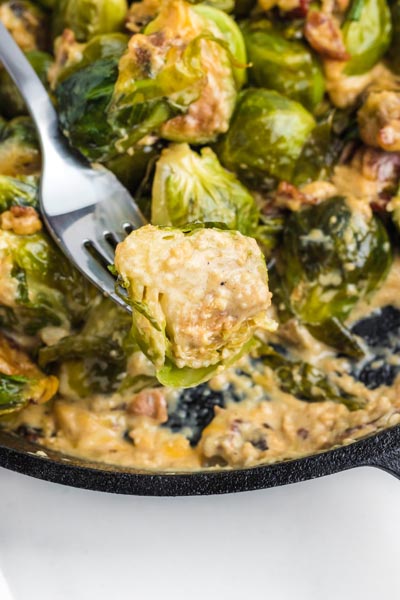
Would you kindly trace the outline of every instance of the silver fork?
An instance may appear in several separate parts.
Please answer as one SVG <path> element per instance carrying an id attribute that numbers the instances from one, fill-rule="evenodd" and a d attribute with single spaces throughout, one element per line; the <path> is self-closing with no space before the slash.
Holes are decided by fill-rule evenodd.
<path id="1" fill-rule="evenodd" d="M 40 206 L 43 217 L 49 231 L 63 252 L 88 279 L 106 295 L 129 311 L 129 307 L 115 291 L 115 280 L 107 268 L 113 262 L 115 247 L 131 231 L 144 225 L 146 221 L 129 193 L 111 172 L 102 167 L 95 168 L 73 152 L 59 129 L 57 115 L 46 90 L 26 58 L 4 26 L 0 22 L 0 60 L 14 81 L 24 99 L 38 131 L 43 162 L 40 189 Z"/>

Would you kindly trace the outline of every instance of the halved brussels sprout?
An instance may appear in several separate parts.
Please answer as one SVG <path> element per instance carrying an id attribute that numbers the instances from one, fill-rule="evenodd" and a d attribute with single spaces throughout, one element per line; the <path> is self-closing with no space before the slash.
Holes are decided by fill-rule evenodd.
<path id="1" fill-rule="evenodd" d="M 121 59 L 119 66 L 119 75 L 109 112 L 109 120 L 117 125 L 121 131 L 120 148 L 127 148 L 149 133 L 158 131 L 163 138 L 174 141 L 185 141 L 193 143 L 204 143 L 214 139 L 218 134 L 227 130 L 236 99 L 237 86 L 242 83 L 244 77 L 239 74 L 240 62 L 245 67 L 244 45 L 240 31 L 232 19 L 226 14 L 211 7 L 202 5 L 192 6 L 182 0 L 168 0 L 162 4 L 156 18 L 147 25 L 143 34 L 136 34 L 131 38 L 127 51 Z"/>
<path id="2" fill-rule="evenodd" d="M 99 296 L 92 302 L 86 321 L 80 331 L 64 337 L 54 344 L 43 348 L 39 352 L 39 365 L 44 368 L 56 362 L 60 368 L 61 392 L 67 381 L 68 388 L 74 391 L 81 397 L 96 393 L 109 393 L 118 389 L 121 384 L 121 378 L 125 374 L 128 356 L 131 352 L 128 338 L 131 322 L 129 314 L 113 302 Z"/>
<path id="3" fill-rule="evenodd" d="M 128 5 L 126 0 L 58 0 L 55 5 L 52 17 L 52 32 L 54 37 L 58 36 L 66 29 L 71 29 L 74 33 L 77 40 L 82 42 L 87 41 L 95 36 L 119 31 L 122 29 L 128 9 Z"/>
<path id="4" fill-rule="evenodd" d="M 157 163 L 152 191 L 152 207 L 151 222 L 155 225 L 172 225 L 178 227 L 195 222 L 222 222 L 230 229 L 238 230 L 245 235 L 254 235 L 258 224 L 259 212 L 251 194 L 237 179 L 234 175 L 222 167 L 213 151 L 209 148 L 203 148 L 199 154 L 191 149 L 187 144 L 175 144 L 163 151 Z"/>
<path id="5" fill-rule="evenodd" d="M 280 388 L 285 392 L 294 396 L 298 399 L 307 402 L 319 402 L 330 401 L 343 404 L 350 410 L 357 410 L 365 407 L 365 403 L 362 399 L 351 396 L 328 378 L 327 374 L 309 363 L 286 356 L 277 351 L 271 346 L 262 344 L 254 350 L 253 354 L 273 371 Z"/>
<path id="6" fill-rule="evenodd" d="M 29 117 L 18 117 L 8 122 L 0 117 L 0 175 L 16 176 L 36 174 L 40 173 L 41 161 L 35 126 Z"/>
<path id="7" fill-rule="evenodd" d="M 319 116 L 315 127 L 310 134 L 296 163 L 293 175 L 292 180 L 295 185 L 299 185 L 329 178 L 332 174 L 334 168 L 339 161 L 342 152 L 348 140 L 353 138 L 356 131 L 358 136 L 356 117 L 343 111 L 329 107 L 324 113 Z"/>
<path id="8" fill-rule="evenodd" d="M 157 378 L 162 384 L 177 387 L 191 387 L 209 379 L 212 375 L 235 362 L 250 346 L 256 328 L 271 330 L 274 325 L 267 315 L 270 299 L 267 270 L 263 256 L 255 241 L 235 231 L 189 226 L 185 229 L 163 228 L 148 225 L 133 232 L 116 249 L 115 266 L 128 293 L 133 316 L 132 336 L 144 353 L 155 366 Z"/>
<path id="9" fill-rule="evenodd" d="M 88 304 L 93 296 L 93 289 L 60 252 L 42 229 L 38 214 L 32 206 L 37 198 L 33 193 L 33 185 L 18 183 L 9 179 L 3 179 L 3 188 L 0 187 L 1 200 L 8 209 L 0 214 L 0 324 L 3 328 L 28 335 L 34 335 L 47 326 L 62 328 L 65 335 L 73 324 L 79 322 L 87 311 Z M 11 202 L 10 195 L 15 189 L 15 197 Z"/>
<path id="10" fill-rule="evenodd" d="M 247 50 L 250 67 L 248 73 L 250 81 L 253 85 L 275 90 L 294 100 L 298 101 L 311 111 L 323 100 L 325 86 L 322 69 L 317 59 L 306 45 L 300 41 L 287 38 L 277 25 L 266 19 L 260 19 L 246 22 L 242 28 Z"/>
<path id="11" fill-rule="evenodd" d="M 44 403 L 51 399 L 57 391 L 58 387 L 58 381 L 56 377 L 44 375 L 34 363 L 30 359 L 27 354 L 19 349 L 13 344 L 2 334 L 0 334 L 0 416 L 19 410 L 26 406 L 31 401 L 38 403 Z"/>
<path id="12" fill-rule="evenodd" d="M 0 68 L 0 114 L 8 118 L 14 117 L 28 113 L 25 103 L 20 93 L 6 70 Z M 26 53 L 26 57 L 32 66 L 44 85 L 47 85 L 47 73 L 53 61 L 52 57 L 48 54 L 41 51 L 33 50 Z"/>
<path id="13" fill-rule="evenodd" d="M 291 214 L 286 223 L 282 243 L 277 252 L 277 269 L 281 296 L 287 308 L 320 339 L 325 337 L 326 343 L 333 345 L 332 320 L 336 319 L 335 335 L 357 301 L 380 285 L 386 276 L 392 261 L 391 245 L 385 228 L 379 219 L 373 216 L 368 220 L 359 210 L 353 211 L 343 197 L 334 197 L 319 204 Z M 341 339 L 345 337 L 342 330 Z"/>
<path id="14" fill-rule="evenodd" d="M 7 210 L 12 206 L 31 206 L 37 209 L 38 205 L 38 185 L 37 178 L 32 176 L 15 178 L 10 176 L 0 175 L 0 213 Z"/>
<path id="15" fill-rule="evenodd" d="M 298 158 L 309 135 L 315 126 L 314 118 L 303 106 L 274 91 L 262 89 L 248 89 L 241 94 L 228 131 L 218 146 L 217 151 L 222 163 L 229 169 L 236 172 L 247 181 L 254 185 L 260 184 L 272 185 L 276 178 L 290 180 Z"/>
<path id="16" fill-rule="evenodd" d="M 115 145 L 119 135 L 107 118 L 107 112 L 113 93 L 115 83 L 118 77 L 118 62 L 126 47 L 127 37 L 119 34 L 110 34 L 97 37 L 86 45 L 81 53 L 81 60 L 68 64 L 59 73 L 57 78 L 60 82 L 56 88 L 56 93 L 60 123 L 62 128 L 70 140 L 72 146 L 76 148 L 90 160 L 108 160 L 119 154 Z"/>
<path id="17" fill-rule="evenodd" d="M 0 20 L 12 35 L 19 46 L 26 52 L 34 50 L 45 50 L 48 44 L 47 21 L 46 13 L 38 6 L 26 0 L 4 0 L 0 2 Z"/>
<path id="18" fill-rule="evenodd" d="M 352 4 L 342 28 L 342 34 L 346 49 L 351 57 L 346 63 L 344 69 L 344 74 L 348 76 L 359 75 L 369 71 L 383 56 L 389 47 L 391 41 L 392 27 L 390 10 L 386 0 L 353 0 Z"/>

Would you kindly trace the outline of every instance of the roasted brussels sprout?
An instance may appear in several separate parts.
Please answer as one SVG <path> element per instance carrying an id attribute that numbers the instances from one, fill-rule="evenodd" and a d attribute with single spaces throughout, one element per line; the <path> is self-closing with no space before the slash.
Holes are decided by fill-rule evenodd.
<path id="1" fill-rule="evenodd" d="M 61 369 L 61 380 L 63 388 L 66 379 L 69 388 L 75 391 L 78 396 L 82 397 L 96 393 L 109 393 L 118 389 L 121 384 L 121 379 L 127 368 L 127 359 L 131 349 L 127 337 L 129 333 L 131 321 L 129 314 L 113 302 L 107 299 L 98 296 L 93 302 L 84 325 L 79 332 L 64 337 L 54 344 L 43 348 L 39 352 L 39 365 L 44 368 L 52 364 L 57 363 Z"/>
<path id="2" fill-rule="evenodd" d="M 311 111 L 321 102 L 324 95 L 324 78 L 320 64 L 309 48 L 300 41 L 289 39 L 279 30 L 277 25 L 266 19 L 260 19 L 245 23 L 242 29 L 244 35 L 250 67 L 248 73 L 250 82 L 257 86 L 275 90 L 290 98 L 299 102 Z"/>
<path id="3" fill-rule="evenodd" d="M 0 175 L 0 214 L 13 206 L 31 206 L 37 209 L 38 203 L 38 189 L 37 178 L 32 176 L 15 178 L 10 176 Z"/>
<path id="4" fill-rule="evenodd" d="M 133 232 L 116 248 L 115 265 L 128 294 L 133 313 L 132 335 L 151 362 L 155 365 L 158 379 L 162 384 L 177 387 L 190 387 L 209 379 L 212 375 L 233 363 L 249 346 L 256 328 L 271 329 L 273 324 L 266 314 L 271 301 L 267 283 L 268 277 L 264 259 L 255 241 L 234 231 L 192 226 L 185 229 L 163 228 L 148 225 Z"/>
<path id="5" fill-rule="evenodd" d="M 311 114 L 298 103 L 287 98 L 277 92 L 263 89 L 248 89 L 241 94 L 228 131 L 222 140 L 217 149 L 221 161 L 227 168 L 236 172 L 251 184 L 272 184 L 276 178 L 290 180 L 298 158 L 309 135 L 315 126 L 315 121 Z"/>
<path id="6" fill-rule="evenodd" d="M 390 11 L 386 0 L 353 0 L 352 4 L 342 28 L 342 34 L 346 49 L 350 55 L 350 59 L 346 63 L 344 69 L 344 74 L 348 76 L 358 75 L 369 71 L 383 56 L 389 47 L 391 40 L 392 27 Z"/>
<path id="7" fill-rule="evenodd" d="M 299 185 L 315 181 L 327 179 L 332 175 L 334 168 L 339 161 L 342 152 L 347 141 L 352 138 L 357 127 L 356 118 L 351 115 L 336 109 L 329 108 L 318 117 L 316 125 L 309 136 L 296 163 L 293 175 L 292 180 L 295 185 Z"/>
<path id="8" fill-rule="evenodd" d="M 27 114 L 27 110 L 22 97 L 6 70 L 0 68 L 0 114 L 7 118 L 11 118 L 21 115 Z M 26 53 L 26 57 L 40 78 L 43 84 L 47 85 L 47 74 L 53 60 L 51 56 L 44 52 L 35 50 Z"/>
<path id="9" fill-rule="evenodd" d="M 52 20 L 53 37 L 60 35 L 66 28 L 73 31 L 77 40 L 81 42 L 85 42 L 97 35 L 117 32 L 122 29 L 128 8 L 127 0 L 58 0 L 55 5 Z"/>
<path id="10" fill-rule="evenodd" d="M 79 322 L 86 312 L 88 303 L 93 295 L 93 290 L 86 281 L 72 266 L 53 244 L 42 228 L 38 214 L 32 206 L 36 198 L 33 194 L 32 186 L 3 179 L 2 199 L 9 209 L 0 214 L 0 324 L 3 328 L 28 335 L 35 335 L 46 327 L 56 327 L 66 335 L 73 324 Z M 15 198 L 10 203 L 10 188 L 13 184 L 16 191 Z"/>
<path id="11" fill-rule="evenodd" d="M 109 121 L 121 129 L 119 147 L 127 148 L 147 134 L 155 131 L 168 140 L 195 143 L 205 143 L 215 138 L 218 134 L 227 130 L 236 99 L 237 88 L 243 81 L 243 72 L 245 65 L 244 45 L 240 31 L 234 21 L 226 14 L 209 6 L 201 5 L 192 6 L 182 0 L 169 0 L 163 4 L 156 18 L 147 25 L 143 34 L 136 34 L 130 40 L 128 49 L 119 63 L 119 74 L 109 112 Z"/>
<path id="12" fill-rule="evenodd" d="M 273 371 L 280 388 L 285 392 L 294 396 L 298 399 L 307 402 L 319 402 L 330 401 L 343 404 L 350 410 L 357 410 L 364 407 L 365 403 L 360 398 L 356 398 L 347 393 L 329 379 L 325 373 L 309 363 L 284 355 L 276 350 L 271 346 L 261 344 L 253 353 L 255 357 L 260 360 Z"/>
<path id="13" fill-rule="evenodd" d="M 332 326 L 324 326 L 333 319 L 338 319 L 338 326 L 346 318 L 357 301 L 380 285 L 386 276 L 392 259 L 390 242 L 386 231 L 380 220 L 372 215 L 369 220 L 361 213 L 353 210 L 343 197 L 334 197 L 319 204 L 291 214 L 285 225 L 282 244 L 278 249 L 276 266 L 279 277 L 281 297 L 289 311 L 321 338 L 325 334 L 327 343 L 332 344 Z"/>
<path id="14" fill-rule="evenodd" d="M 252 195 L 248 191 L 236 178 L 233 174 L 225 170 L 220 164 L 217 157 L 210 148 L 203 148 L 200 154 L 194 151 L 186 144 L 175 144 L 164 150 L 157 163 L 152 191 L 152 207 L 151 222 L 155 225 L 172 225 L 178 227 L 194 222 L 216 222 L 223 223 L 230 229 L 238 230 L 245 235 L 254 235 L 257 228 L 259 213 Z"/>
<path id="15" fill-rule="evenodd" d="M 240 30 L 228 15 L 211 7 L 200 5 L 192 6 L 182 0 L 169 0 L 163 4 L 157 17 L 148 24 L 144 32 L 133 36 L 125 53 L 121 56 L 125 48 L 115 45 L 115 38 L 94 38 L 83 51 L 83 59 L 61 70 L 56 91 L 61 123 L 72 144 L 91 160 L 108 161 L 127 151 L 131 152 L 137 143 L 152 132 L 164 138 L 202 143 L 215 138 L 218 133 L 226 130 L 234 107 L 237 87 L 244 81 L 245 50 Z"/>
<path id="16" fill-rule="evenodd" d="M 18 117 L 8 122 L 0 118 L 0 175 L 16 176 L 38 174 L 40 170 L 41 162 L 39 149 L 34 125 L 30 118 L 26 117 Z"/>
<path id="17" fill-rule="evenodd" d="M 7 0 L 0 2 L 0 20 L 13 36 L 18 45 L 26 52 L 36 50 L 46 50 L 48 41 L 47 26 L 47 18 L 45 12 L 38 6 L 26 0 Z"/>
<path id="18" fill-rule="evenodd" d="M 2 334 L 0 334 L 0 416 L 22 409 L 25 406 L 31 401 L 38 403 L 43 403 L 52 398 L 57 391 L 58 387 L 58 381 L 56 377 L 52 376 L 45 376 L 33 362 L 29 358 L 27 354 L 19 349 L 14 345 Z"/>

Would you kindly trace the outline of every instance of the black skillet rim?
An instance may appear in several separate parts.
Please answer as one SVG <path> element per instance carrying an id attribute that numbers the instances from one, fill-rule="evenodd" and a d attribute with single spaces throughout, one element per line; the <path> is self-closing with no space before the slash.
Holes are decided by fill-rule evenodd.
<path id="1" fill-rule="evenodd" d="M 400 426 L 394 426 L 349 444 L 303 458 L 273 464 L 242 469 L 211 471 L 160 473 L 153 473 L 89 462 L 61 455 L 25 441 L 14 435 L 0 432 L 0 466 L 27 475 L 44 480 L 65 485 L 89 490 L 132 495 L 165 496 L 186 496 L 231 493 L 274 487 L 316 478 L 361 466 L 374 466 L 385 470 L 400 478 Z"/>

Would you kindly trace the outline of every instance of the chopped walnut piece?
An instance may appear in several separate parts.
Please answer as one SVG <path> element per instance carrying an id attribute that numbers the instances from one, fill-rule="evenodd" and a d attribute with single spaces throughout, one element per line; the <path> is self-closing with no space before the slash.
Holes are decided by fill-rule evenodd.
<path id="1" fill-rule="evenodd" d="M 400 152 L 400 92 L 392 91 L 374 91 L 369 93 L 367 98 L 360 110 L 358 112 L 358 121 L 360 129 L 360 136 L 365 143 L 371 146 L 380 148 L 389 152 Z"/>
<path id="2" fill-rule="evenodd" d="M 319 201 L 312 196 L 304 193 L 297 187 L 285 181 L 281 181 L 278 186 L 275 198 L 274 205 L 280 208 L 288 208 L 293 211 L 298 210 L 304 205 L 311 205 L 315 204 Z"/>
<path id="3" fill-rule="evenodd" d="M 150 389 L 143 390 L 134 396 L 127 408 L 128 413 L 138 416 L 146 416 L 151 418 L 160 423 L 165 423 L 168 419 L 167 405 L 163 391 L 158 388 Z"/>
<path id="4" fill-rule="evenodd" d="M 19 206 L 13 206 L 7 211 L 3 212 L 0 216 L 0 227 L 4 230 L 11 230 L 18 235 L 30 235 L 42 230 L 42 225 L 38 213 L 33 207 Z"/>
<path id="5" fill-rule="evenodd" d="M 73 31 L 69 29 L 65 29 L 60 37 L 55 40 L 55 61 L 48 70 L 48 80 L 52 89 L 54 90 L 58 83 L 58 79 L 64 68 L 70 67 L 70 66 L 79 62 L 82 58 L 82 50 L 85 44 L 78 43 L 75 38 L 75 35 Z"/>
<path id="6" fill-rule="evenodd" d="M 323 56 L 340 61 L 348 60 L 350 57 L 346 50 L 341 31 L 338 23 L 332 15 L 313 10 L 307 13 L 305 28 L 304 32 L 306 38 L 314 50 Z"/>

